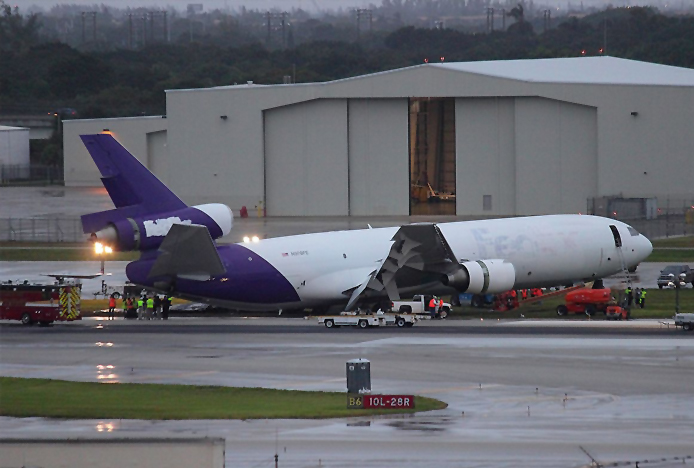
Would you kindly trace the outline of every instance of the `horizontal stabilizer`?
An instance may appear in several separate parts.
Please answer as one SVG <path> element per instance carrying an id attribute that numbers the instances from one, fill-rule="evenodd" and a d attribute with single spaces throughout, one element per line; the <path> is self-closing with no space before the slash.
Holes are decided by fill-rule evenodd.
<path id="1" fill-rule="evenodd" d="M 160 277 L 164 276 L 169 277 L 205 281 L 217 275 L 221 275 L 226 272 L 207 227 L 199 225 L 190 225 L 174 224 L 159 247 L 159 255 L 149 273 L 148 278 Z"/>

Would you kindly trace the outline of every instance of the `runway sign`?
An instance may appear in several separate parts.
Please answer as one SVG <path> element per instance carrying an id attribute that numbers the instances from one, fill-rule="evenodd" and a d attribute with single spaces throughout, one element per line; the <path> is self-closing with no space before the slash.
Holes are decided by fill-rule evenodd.
<path id="1" fill-rule="evenodd" d="M 396 409 L 415 408 L 414 395 L 360 395 L 350 394 L 348 397 L 348 409 Z"/>

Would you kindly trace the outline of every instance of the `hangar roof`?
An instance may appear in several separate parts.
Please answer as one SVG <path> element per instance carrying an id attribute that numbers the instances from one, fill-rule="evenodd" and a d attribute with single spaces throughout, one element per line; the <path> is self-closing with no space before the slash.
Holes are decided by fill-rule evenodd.
<path id="1" fill-rule="evenodd" d="M 442 63 L 430 65 L 446 69 L 529 82 L 636 85 L 689 86 L 694 86 L 694 70 L 691 69 L 604 56 L 602 57 L 590 57 L 514 60 Z"/>

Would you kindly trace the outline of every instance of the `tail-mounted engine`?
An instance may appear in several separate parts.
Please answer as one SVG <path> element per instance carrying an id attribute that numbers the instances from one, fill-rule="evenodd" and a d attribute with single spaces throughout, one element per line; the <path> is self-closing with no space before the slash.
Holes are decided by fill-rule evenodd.
<path id="1" fill-rule="evenodd" d="M 467 292 L 477 294 L 486 293 L 497 294 L 512 289 L 514 285 L 516 276 L 514 266 L 509 262 L 499 259 L 471 261 L 461 263 L 456 271 L 443 277 L 442 282 L 446 285 L 454 288 L 461 292 Z"/>
<path id="2" fill-rule="evenodd" d="M 224 204 L 205 204 L 191 207 L 187 207 L 172 211 L 138 217 L 125 217 L 119 214 L 117 209 L 107 212 L 97 213 L 96 215 L 107 215 L 100 223 L 103 227 L 91 233 L 91 240 L 101 242 L 119 251 L 138 250 L 143 251 L 157 249 L 173 225 L 177 224 L 190 225 L 202 225 L 207 227 L 213 240 L 226 235 L 231 231 L 233 220 L 233 212 Z M 89 228 L 83 219 L 85 229 Z M 107 216 L 111 212 L 114 216 Z"/>

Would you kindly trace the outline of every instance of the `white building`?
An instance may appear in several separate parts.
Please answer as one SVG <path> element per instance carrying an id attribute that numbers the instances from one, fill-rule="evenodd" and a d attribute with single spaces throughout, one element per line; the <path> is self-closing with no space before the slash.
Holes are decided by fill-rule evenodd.
<path id="1" fill-rule="evenodd" d="M 29 129 L 20 127 L 0 126 L 0 165 L 13 166 L 28 166 L 30 162 Z"/>
<path id="2" fill-rule="evenodd" d="M 692 197 L 694 184 L 694 70 L 608 57 L 427 64 L 331 82 L 265 86 L 250 84 L 202 89 L 167 91 L 167 117 L 64 121 L 66 185 L 98 185 L 98 173 L 77 135 L 108 129 L 188 203 L 223 202 L 235 209 L 264 202 L 269 216 L 373 215 L 405 215 L 418 212 L 422 205 L 410 201 L 427 194 L 414 187 L 430 184 L 435 192 L 455 193 L 455 201 L 442 202 L 452 215 L 515 215 L 585 212 L 587 198 L 617 195 L 628 197 Z"/>

